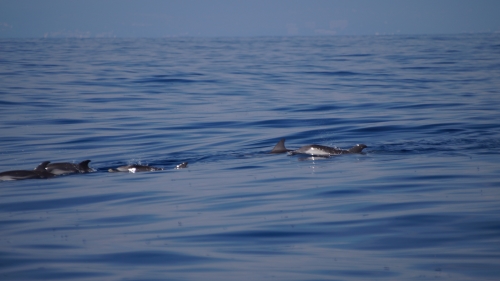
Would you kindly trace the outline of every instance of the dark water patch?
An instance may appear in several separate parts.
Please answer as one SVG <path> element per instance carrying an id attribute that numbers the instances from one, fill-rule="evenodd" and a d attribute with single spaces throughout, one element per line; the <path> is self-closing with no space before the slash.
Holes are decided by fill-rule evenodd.
<path id="1" fill-rule="evenodd" d="M 91 270 L 79 271 L 65 271 L 48 267 L 40 267 L 36 269 L 25 269 L 17 271 L 12 271 L 1 274 L 7 278 L 12 278 L 12 280 L 59 280 L 78 279 L 95 278 L 97 279 L 102 278 L 107 278 L 113 276 L 113 274 L 106 273 L 100 272 L 92 272 Z"/>
<path id="2" fill-rule="evenodd" d="M 496 236 L 500 235 L 500 223 L 496 221 L 490 221 L 492 220 L 488 221 L 482 221 L 462 222 L 467 226 L 463 228 L 469 230 L 469 233 L 471 229 L 479 230 L 478 231 L 479 235 L 482 236 L 494 238 Z"/>
<path id="3" fill-rule="evenodd" d="M 303 126 L 306 121 L 304 120 L 283 119 L 277 119 L 275 120 L 269 120 L 257 121 L 249 123 L 250 126 L 267 127 L 272 128 L 293 127 L 299 124 Z"/>
<path id="4" fill-rule="evenodd" d="M 436 235 L 431 236 L 429 235 L 412 235 L 408 233 L 404 236 L 386 235 L 388 237 L 379 237 L 375 236 L 371 241 L 358 242 L 354 245 L 350 246 L 359 250 L 383 251 L 407 250 L 412 249 L 430 249 L 436 247 L 441 247 L 449 243 L 460 242 L 450 237 L 450 235 L 444 235 L 440 236 Z"/>
<path id="5" fill-rule="evenodd" d="M 406 67 L 401 67 L 402 70 L 427 70 L 425 71 L 435 70 L 435 67 L 425 66 L 410 66 Z"/>
<path id="6" fill-rule="evenodd" d="M 58 199 L 32 200 L 22 202 L 8 203 L 0 203 L 0 210 L 8 212 L 21 211 L 42 210 L 64 208 L 72 208 L 84 205 L 93 204 L 103 202 L 117 201 L 137 197 L 141 197 L 149 194 L 148 193 L 140 192 L 133 193 L 114 193 L 98 195 L 93 195 L 74 197 L 70 197 Z"/>
<path id="7" fill-rule="evenodd" d="M 152 78 L 150 79 L 146 79 L 135 81 L 135 83 L 140 83 L 142 84 L 151 83 L 193 83 L 198 81 L 193 80 L 177 78 Z"/>
<path id="8" fill-rule="evenodd" d="M 228 170 L 248 170 L 257 169 L 262 167 L 264 166 L 258 166 L 254 165 L 252 166 L 240 166 L 225 168 Z"/>
<path id="9" fill-rule="evenodd" d="M 146 205 L 158 202 L 166 202 L 171 200 L 175 198 L 177 196 L 171 196 L 173 195 L 165 196 L 154 195 L 150 196 L 145 196 L 137 198 L 128 199 L 120 200 L 119 202 L 111 203 L 110 204 L 110 205 L 123 206 L 127 206 L 132 204 L 134 205 L 138 204 L 139 205 Z M 144 181 L 144 179 L 140 179 L 142 180 L 137 180 L 139 183 Z M 108 171 L 103 171 L 106 172 Z"/>
<path id="10" fill-rule="evenodd" d="M 38 250 L 48 250 L 48 251 L 52 250 L 56 251 L 61 250 L 70 250 L 79 249 L 83 247 L 67 245 L 53 244 L 30 244 L 28 245 L 20 246 L 23 248 Z"/>
<path id="11" fill-rule="evenodd" d="M 357 189 L 343 189 L 341 190 L 336 190 L 321 192 L 316 194 L 316 196 L 324 197 L 325 196 L 329 197 L 352 196 L 361 195 L 370 193 L 370 191 Z"/>
<path id="12" fill-rule="evenodd" d="M 243 193 L 230 194 L 226 194 L 222 196 L 218 196 L 215 200 L 224 200 L 222 201 L 229 200 L 234 200 L 248 198 L 256 198 L 272 196 L 278 195 L 282 193 L 282 191 L 275 191 L 269 190 L 265 192 L 263 192 Z"/>
<path id="13" fill-rule="evenodd" d="M 413 104 L 396 105 L 391 107 L 390 109 L 409 109 L 407 110 L 414 109 L 442 109 L 449 107 L 453 108 L 455 107 L 457 108 L 462 107 L 467 105 L 468 104 L 460 103 L 447 103 L 443 104 L 427 103 L 420 103 L 422 104 L 416 103 L 411 103 Z"/>
<path id="14" fill-rule="evenodd" d="M 464 260 L 469 259 L 478 260 L 492 258 L 500 258 L 500 255 L 497 253 L 486 253 L 484 254 L 470 253 L 458 251 L 457 252 L 443 253 L 436 253 L 432 254 L 426 253 L 416 254 L 412 257 L 420 258 L 426 260 L 434 259 L 438 260 L 442 259 L 443 260 Z M 396 257 L 404 258 L 408 258 L 408 254 L 403 252 L 399 254 L 395 254 Z"/>
<path id="15" fill-rule="evenodd" d="M 498 140 L 483 137 L 479 138 L 459 138 L 452 136 L 445 137 L 441 136 L 438 136 L 434 139 L 429 139 L 411 140 L 400 142 L 381 144 L 372 150 L 377 150 L 377 153 L 394 153 L 399 151 L 405 153 L 410 152 L 431 154 L 432 153 L 448 153 L 452 152 L 457 153 L 462 153 L 466 156 L 471 157 L 471 152 L 480 153 L 486 150 L 492 153 L 498 152 L 500 145 Z M 427 128 L 432 129 L 432 126 Z"/>
<path id="16" fill-rule="evenodd" d="M 84 256 L 70 258 L 69 260 L 78 261 L 87 263 L 112 264 L 126 266 L 171 266 L 186 265 L 216 261 L 219 259 L 183 254 L 174 252 L 157 250 L 153 250 L 151 251 L 137 251 L 121 252 L 93 255 L 82 255 Z"/>
<path id="17" fill-rule="evenodd" d="M 51 124 L 60 125 L 64 125 L 81 124 L 90 122 L 88 120 L 76 119 L 56 119 L 52 121 Z"/>
<path id="18" fill-rule="evenodd" d="M 445 203 L 444 201 L 422 201 L 420 202 L 405 202 L 397 203 L 375 204 L 369 204 L 372 206 L 355 207 L 349 211 L 352 212 L 365 213 L 374 212 L 400 211 L 406 210 L 410 210 L 425 209 L 436 206 L 441 205 Z"/>
<path id="19" fill-rule="evenodd" d="M 358 54 L 345 54 L 341 56 L 348 57 L 368 57 L 373 56 L 373 54 L 365 53 L 364 54 L 360 53 Z"/>
<path id="20" fill-rule="evenodd" d="M 293 255 L 292 253 L 285 251 L 284 250 L 275 248 L 276 249 L 269 249 L 265 248 L 260 250 L 257 246 L 256 248 L 250 249 L 237 249 L 237 248 L 229 250 L 219 250 L 220 253 L 224 253 L 235 254 L 245 256 L 264 256 L 268 257 L 270 256 L 289 255 Z"/>
<path id="21" fill-rule="evenodd" d="M 267 230 L 254 230 L 250 231 L 229 231 L 220 233 L 203 235 L 179 237 L 172 238 L 176 240 L 198 242 L 196 243 L 205 242 L 216 243 L 226 245 L 243 243 L 260 244 L 272 244 L 295 243 L 308 237 L 311 236 L 317 235 L 317 233 L 311 232 L 285 231 Z"/>
<path id="22" fill-rule="evenodd" d="M 348 71 L 315 71 L 313 72 L 309 71 L 307 72 L 302 72 L 305 74 L 321 75 L 330 76 L 338 76 L 342 77 L 347 76 L 352 76 L 363 75 L 360 73 Z"/>
<path id="23" fill-rule="evenodd" d="M 414 128 L 408 128 L 407 126 L 399 125 L 381 125 L 377 126 L 373 126 L 360 128 L 352 128 L 351 131 L 362 134 L 368 135 L 371 133 L 379 133 L 400 132 L 405 132 L 414 131 Z"/>
<path id="24" fill-rule="evenodd" d="M 441 226 L 452 225 L 461 220 L 460 216 L 456 214 L 410 214 L 406 215 L 401 215 L 392 217 L 385 219 L 380 219 L 380 223 L 385 224 L 392 228 L 398 228 L 417 227 L 425 226 L 430 228 L 435 227 Z"/>
<path id="25" fill-rule="evenodd" d="M 471 278 L 487 278 L 483 280 L 495 280 L 500 273 L 500 269 L 498 269 L 498 264 L 489 262 L 479 261 L 458 261 L 456 262 L 445 262 L 425 263 L 421 263 L 414 266 L 414 268 L 420 270 L 428 272 L 429 278 L 441 278 L 441 276 L 450 276 L 458 279 L 462 279 L 462 277 Z M 458 275 L 459 273 L 460 277 Z"/>
<path id="26" fill-rule="evenodd" d="M 32 219 L 34 220 L 27 220 L 9 219 L 2 219 L 4 220 L 0 220 L 0 225 L 2 225 L 6 227 L 10 227 L 12 225 L 20 225 L 32 223 L 36 222 L 38 220 Z"/>
<path id="27" fill-rule="evenodd" d="M 126 215 L 120 216 L 106 217 L 95 219 L 82 221 L 82 223 L 89 224 L 96 224 L 117 225 L 137 225 L 144 224 L 153 223 L 163 220 L 155 215 L 148 215 L 144 214 L 142 215 Z"/>
<path id="28" fill-rule="evenodd" d="M 227 201 L 208 204 L 207 205 L 209 206 L 206 206 L 207 210 L 214 211 L 220 211 L 235 210 L 254 207 L 255 206 L 261 205 L 265 202 L 256 199 L 244 200 L 238 199 L 240 200 Z M 203 209 L 193 209 L 193 211 L 200 211 Z"/>
<path id="29" fill-rule="evenodd" d="M 19 105 L 18 104 L 18 102 L 7 101 L 5 100 L 0 100 L 0 105 L 13 106 Z M 5 95 L 8 93 L 2 92 L 0 92 L 1 95 Z"/>
<path id="30" fill-rule="evenodd" d="M 328 276 L 329 278 L 366 278 L 370 279 L 377 278 L 387 278 L 400 276 L 401 274 L 397 272 L 391 271 L 382 268 L 378 270 L 364 270 L 360 269 L 354 270 L 327 270 L 307 271 L 308 273 L 316 275 Z M 336 280 L 332 279 L 330 280 Z"/>
<path id="31" fill-rule="evenodd" d="M 399 178 L 403 178 L 408 181 L 423 182 L 428 182 L 445 181 L 453 179 L 461 179 L 459 178 L 466 179 L 472 179 L 476 176 L 472 175 L 468 175 L 462 174 L 463 175 L 458 175 L 454 173 L 445 173 L 447 174 L 435 175 L 420 175 L 412 176 L 406 175 L 408 176 L 396 177 Z"/>
<path id="32" fill-rule="evenodd" d="M 330 112 L 338 110 L 344 109 L 348 106 L 332 105 L 312 105 L 314 106 L 308 105 L 300 105 L 293 108 L 288 109 L 285 111 L 294 112 Z M 333 119 L 335 120 L 329 119 L 324 121 L 333 123 L 333 124 L 337 123 L 333 121 L 336 121 L 340 123 L 345 120 L 340 119 Z"/>
<path id="33" fill-rule="evenodd" d="M 4 251 L 3 251 L 1 252 L 0 253 L 0 269 L 3 269 L 11 267 L 17 267 L 32 263 L 36 260 L 32 257 L 28 257 L 25 255 Z"/>

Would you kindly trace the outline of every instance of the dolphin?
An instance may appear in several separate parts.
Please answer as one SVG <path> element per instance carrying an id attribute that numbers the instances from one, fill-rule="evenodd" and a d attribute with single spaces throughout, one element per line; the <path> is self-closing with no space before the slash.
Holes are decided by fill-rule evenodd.
<path id="1" fill-rule="evenodd" d="M 55 175 L 47 171 L 46 168 L 50 161 L 46 161 L 44 162 L 43 162 L 39 165 L 33 170 L 18 170 L 8 171 L 0 173 L 0 180 L 4 181 L 11 180 L 35 179 L 42 179 L 54 177 Z"/>
<path id="2" fill-rule="evenodd" d="M 109 169 L 108 172 L 128 172 L 132 173 L 141 172 L 154 171 L 165 170 L 162 168 L 155 167 L 143 165 L 127 165 L 125 166 L 121 166 L 114 169 Z M 188 164 L 187 162 L 183 162 L 175 167 L 175 169 L 177 169 L 186 168 Z"/>
<path id="3" fill-rule="evenodd" d="M 302 154 L 306 154 L 314 156 L 319 156 L 328 157 L 334 155 L 354 153 L 361 153 L 363 149 L 367 147 L 365 144 L 358 144 L 347 150 L 331 147 L 320 145 L 315 145 L 317 144 L 303 146 L 296 150 L 291 150 L 286 148 L 284 144 L 286 139 L 281 139 L 275 146 L 270 153 L 288 153 L 289 155 Z"/>
<path id="4" fill-rule="evenodd" d="M 70 163 L 64 162 L 66 163 L 53 163 L 49 164 L 46 168 L 46 170 L 55 175 L 59 175 L 75 173 L 86 173 L 91 172 L 94 170 L 88 166 L 89 162 L 91 162 L 91 160 L 86 160 L 81 162 L 78 164 Z"/>
<path id="5" fill-rule="evenodd" d="M 188 162 L 183 162 L 183 163 L 176 165 L 175 169 L 180 169 L 187 168 Z"/>
<path id="6" fill-rule="evenodd" d="M 361 153 L 363 149 L 367 147 L 366 145 L 362 144 L 358 144 L 347 150 L 331 147 L 320 145 L 312 144 L 314 145 L 307 145 L 300 148 L 296 150 L 288 152 L 290 156 L 291 155 L 300 154 L 306 154 L 314 156 L 319 156 L 328 157 L 334 155 L 346 154 L 355 153 Z"/>
<path id="7" fill-rule="evenodd" d="M 111 168 L 107 171 L 110 172 L 128 172 L 132 173 L 139 172 L 154 171 L 163 170 L 163 168 L 154 167 L 150 166 L 142 165 L 127 165 L 125 166 L 121 166 L 114 169 Z"/>

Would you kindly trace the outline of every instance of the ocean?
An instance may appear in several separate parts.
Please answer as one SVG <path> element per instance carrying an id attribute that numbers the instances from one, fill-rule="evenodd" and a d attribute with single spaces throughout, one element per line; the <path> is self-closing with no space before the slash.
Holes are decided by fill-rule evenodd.
<path id="1" fill-rule="evenodd" d="M 11 170 L 31 170 L 43 161 L 76 163 L 88 159 L 95 172 L 38 179 L 0 182 L 0 280 L 427 280 L 499 280 L 500 269 L 500 34 L 462 34 L 458 35 L 209 38 L 126 39 L 122 38 L 0 39 L 0 172 Z M 361 153 L 322 158 L 268 153 L 282 137 L 290 150 L 313 143 L 346 149 L 361 142 L 368 147 Z M 108 169 L 127 164 L 140 164 L 166 168 L 162 171 L 138 173 L 108 173 Z M 186 169 L 173 169 L 182 162 L 190 162 Z"/>

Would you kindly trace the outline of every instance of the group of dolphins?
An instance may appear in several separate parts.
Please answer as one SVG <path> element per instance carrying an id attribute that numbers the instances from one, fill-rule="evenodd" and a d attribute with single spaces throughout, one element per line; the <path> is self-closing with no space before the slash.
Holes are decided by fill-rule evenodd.
<path id="1" fill-rule="evenodd" d="M 0 181 L 30 179 L 45 179 L 60 175 L 79 173 L 87 173 L 95 171 L 87 165 L 92 161 L 90 160 L 86 160 L 77 164 L 68 162 L 58 163 L 50 163 L 50 161 L 43 162 L 33 170 L 17 170 L 7 171 L 0 173 Z M 363 144 L 358 144 L 347 150 L 315 144 L 303 146 L 296 150 L 287 149 L 285 146 L 285 139 L 281 139 L 270 152 L 274 154 L 281 153 L 288 153 L 289 155 L 302 154 L 321 157 L 329 157 L 335 155 L 355 153 L 361 153 L 367 146 Z M 129 173 L 152 171 L 164 170 L 163 168 L 141 165 L 127 165 L 125 166 L 121 166 L 114 169 L 109 169 L 108 172 L 131 172 Z M 183 162 L 175 167 L 175 169 L 179 169 L 186 168 L 188 164 L 187 162 Z"/>

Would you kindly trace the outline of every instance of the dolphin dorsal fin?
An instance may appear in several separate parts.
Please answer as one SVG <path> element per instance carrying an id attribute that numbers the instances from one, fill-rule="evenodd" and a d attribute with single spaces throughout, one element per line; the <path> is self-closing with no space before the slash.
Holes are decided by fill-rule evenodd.
<path id="1" fill-rule="evenodd" d="M 34 170 L 37 171 L 45 171 L 45 169 L 50 162 L 51 161 L 45 161 L 43 162 L 37 166 Z"/>
<path id="2" fill-rule="evenodd" d="M 79 165 L 80 168 L 87 170 L 89 169 L 89 162 L 91 162 L 91 160 L 86 160 L 79 163 Z"/>
<path id="3" fill-rule="evenodd" d="M 354 146 L 348 150 L 351 153 L 361 153 L 363 149 L 367 147 L 365 144 L 356 144 L 358 145 Z"/>
<path id="4" fill-rule="evenodd" d="M 270 152 L 271 153 L 284 153 L 289 151 L 285 146 L 285 138 L 284 138 L 280 140 Z"/>

